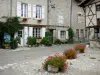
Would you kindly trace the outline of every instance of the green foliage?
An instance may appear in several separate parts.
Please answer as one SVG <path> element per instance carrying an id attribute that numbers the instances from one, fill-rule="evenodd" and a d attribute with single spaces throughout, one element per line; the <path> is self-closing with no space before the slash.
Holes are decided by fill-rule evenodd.
<path id="1" fill-rule="evenodd" d="M 73 36 L 74 38 L 74 33 L 72 28 L 70 27 L 68 30 L 68 34 L 69 38 L 68 41 L 69 43 L 73 43 L 74 41 Z"/>
<path id="2" fill-rule="evenodd" d="M 31 37 L 30 35 L 27 39 L 27 45 L 31 45 L 32 46 L 36 44 L 36 37 Z"/>
<path id="3" fill-rule="evenodd" d="M 21 42 L 21 38 L 20 37 L 16 37 L 17 42 L 20 44 Z"/>
<path id="4" fill-rule="evenodd" d="M 48 37 L 44 37 L 41 41 L 41 45 L 42 44 L 46 46 L 51 46 L 52 45 L 52 41 L 50 39 L 52 38 Z"/>
<path id="5" fill-rule="evenodd" d="M 46 31 L 48 32 L 45 32 L 45 36 L 48 37 L 52 36 L 51 32 L 50 31 Z"/>
<path id="6" fill-rule="evenodd" d="M 55 44 L 62 44 L 63 43 L 60 39 L 56 39 L 54 43 Z"/>
<path id="7" fill-rule="evenodd" d="M 12 35 L 14 35 L 14 33 L 21 29 L 22 29 L 22 25 L 21 27 L 19 20 L 18 21 L 18 17 L 11 17 L 7 18 L 6 22 L 3 24 L 6 25 L 5 28 L 5 32 L 7 32 Z"/>
<path id="8" fill-rule="evenodd" d="M 49 56 L 45 61 L 44 66 L 44 68 L 47 72 L 48 70 L 48 65 L 52 65 L 51 66 L 59 68 L 60 71 L 66 64 L 65 61 L 67 60 L 62 56 Z"/>
<path id="9" fill-rule="evenodd" d="M 17 39 L 13 39 L 12 37 L 10 44 L 10 48 L 12 49 L 16 49 L 18 46 L 18 44 Z"/>
<path id="10" fill-rule="evenodd" d="M 67 57 L 65 58 L 71 59 L 75 59 L 76 57 L 76 51 L 73 49 L 68 49 L 63 52 L 63 54 Z"/>

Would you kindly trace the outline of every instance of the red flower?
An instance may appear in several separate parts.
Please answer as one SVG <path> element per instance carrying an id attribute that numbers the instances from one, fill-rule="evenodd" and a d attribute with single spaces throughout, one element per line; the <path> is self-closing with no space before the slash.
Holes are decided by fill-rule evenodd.
<path id="1" fill-rule="evenodd" d="M 27 18 L 23 18 L 23 22 L 26 22 L 27 20 Z"/>
<path id="2" fill-rule="evenodd" d="M 52 56 L 47 57 L 50 58 L 52 58 Z"/>
<path id="3" fill-rule="evenodd" d="M 64 65 L 63 68 L 66 69 L 67 69 L 67 65 Z"/>

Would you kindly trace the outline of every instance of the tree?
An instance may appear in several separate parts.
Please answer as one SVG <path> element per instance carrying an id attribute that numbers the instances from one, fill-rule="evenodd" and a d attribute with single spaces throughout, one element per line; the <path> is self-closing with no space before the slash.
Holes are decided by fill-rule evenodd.
<path id="1" fill-rule="evenodd" d="M 69 37 L 68 42 L 73 43 L 74 39 L 73 40 L 74 34 L 73 29 L 70 27 L 68 30 L 68 35 Z"/>
<path id="2" fill-rule="evenodd" d="M 20 22 L 18 19 L 18 17 L 11 17 L 7 18 L 7 19 L 5 23 L 4 22 L 5 28 L 5 32 L 7 32 L 12 36 L 10 37 L 14 38 L 14 34 L 21 29 L 22 29 L 22 25 L 21 27 Z"/>

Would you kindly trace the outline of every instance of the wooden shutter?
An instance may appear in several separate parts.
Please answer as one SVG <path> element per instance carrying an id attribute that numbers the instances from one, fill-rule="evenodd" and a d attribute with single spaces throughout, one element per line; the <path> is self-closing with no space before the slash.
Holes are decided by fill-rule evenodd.
<path id="1" fill-rule="evenodd" d="M 29 36 L 33 36 L 33 27 L 29 27 Z"/>
<path id="2" fill-rule="evenodd" d="M 25 4 L 23 4 L 23 17 L 25 17 Z"/>
<path id="3" fill-rule="evenodd" d="M 17 2 L 17 16 L 20 17 L 21 17 L 21 2 Z"/>
<path id="4" fill-rule="evenodd" d="M 45 16 L 44 15 L 44 10 L 45 12 L 44 7 L 43 5 L 42 8 L 42 18 L 43 20 Z"/>
<path id="5" fill-rule="evenodd" d="M 58 39 L 60 39 L 60 30 L 58 30 Z"/>
<path id="6" fill-rule="evenodd" d="M 70 38 L 69 37 L 68 35 L 68 31 L 66 31 L 66 39 Z"/>
<path id="7" fill-rule="evenodd" d="M 36 18 L 36 5 L 33 5 L 33 18 Z"/>
<path id="8" fill-rule="evenodd" d="M 32 13 L 31 8 L 31 4 L 28 4 L 28 18 L 31 18 L 31 11 Z"/>

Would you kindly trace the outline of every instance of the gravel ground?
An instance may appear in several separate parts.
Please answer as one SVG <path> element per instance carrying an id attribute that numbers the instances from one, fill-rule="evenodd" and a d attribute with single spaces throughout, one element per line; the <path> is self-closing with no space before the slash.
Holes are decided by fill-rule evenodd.
<path id="1" fill-rule="evenodd" d="M 0 66 L 0 75 L 2 75 L 2 73 L 4 74 L 3 70 L 6 69 L 6 70 L 10 69 L 8 70 L 13 70 L 11 74 L 7 74 L 7 72 L 5 72 L 5 75 L 15 75 L 16 72 L 17 74 L 18 75 L 100 75 L 100 50 L 95 48 L 94 49 L 92 48 L 87 48 L 85 52 L 86 53 L 80 54 L 77 55 L 77 59 L 69 60 L 67 60 L 68 64 L 68 69 L 63 73 L 59 73 L 53 74 L 55 73 L 49 73 L 41 70 L 41 68 L 43 61 L 47 56 L 45 56 L 41 57 L 36 60 L 22 61 L 18 63 L 8 64 L 4 66 Z M 14 70 L 14 74 L 13 72 Z"/>

